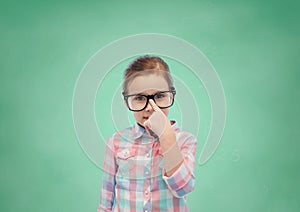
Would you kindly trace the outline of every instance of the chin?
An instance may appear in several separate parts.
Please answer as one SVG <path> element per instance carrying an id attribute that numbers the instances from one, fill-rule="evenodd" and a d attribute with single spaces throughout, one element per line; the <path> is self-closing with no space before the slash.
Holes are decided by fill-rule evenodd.
<path id="1" fill-rule="evenodd" d="M 144 122 L 137 122 L 144 127 L 145 127 L 144 124 Z"/>

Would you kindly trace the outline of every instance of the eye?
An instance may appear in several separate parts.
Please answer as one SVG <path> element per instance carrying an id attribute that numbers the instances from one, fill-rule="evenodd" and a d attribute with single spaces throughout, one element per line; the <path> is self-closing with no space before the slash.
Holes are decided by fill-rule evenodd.
<path id="1" fill-rule="evenodd" d="M 166 94 L 164 93 L 157 93 L 155 96 L 156 99 L 162 98 L 166 97 Z"/>
<path id="2" fill-rule="evenodd" d="M 139 96 L 134 96 L 134 100 L 137 101 L 145 101 L 146 98 L 143 96 L 137 95 Z"/>

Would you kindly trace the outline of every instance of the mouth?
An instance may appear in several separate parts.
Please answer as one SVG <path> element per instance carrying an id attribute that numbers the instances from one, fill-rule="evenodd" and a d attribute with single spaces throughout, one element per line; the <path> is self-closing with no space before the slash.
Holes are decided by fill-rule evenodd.
<path id="1" fill-rule="evenodd" d="M 149 117 L 143 117 L 143 119 L 147 120 Z"/>

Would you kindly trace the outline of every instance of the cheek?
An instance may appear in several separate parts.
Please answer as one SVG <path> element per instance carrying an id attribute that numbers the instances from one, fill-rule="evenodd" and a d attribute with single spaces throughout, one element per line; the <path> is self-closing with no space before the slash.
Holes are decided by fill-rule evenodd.
<path id="1" fill-rule="evenodd" d="M 133 114 L 135 118 L 136 120 L 137 118 L 137 120 L 142 118 L 142 113 L 140 112 L 134 112 L 134 114 Z"/>

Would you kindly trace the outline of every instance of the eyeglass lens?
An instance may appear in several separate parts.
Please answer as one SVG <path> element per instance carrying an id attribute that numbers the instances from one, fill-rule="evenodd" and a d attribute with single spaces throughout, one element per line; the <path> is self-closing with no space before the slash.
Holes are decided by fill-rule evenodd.
<path id="1" fill-rule="evenodd" d="M 148 99 L 147 95 L 135 95 L 133 96 L 129 96 L 127 100 L 128 101 L 128 105 L 131 110 L 140 110 L 146 107 L 147 101 L 148 103 L 147 97 Z M 171 92 L 161 92 L 163 93 L 159 93 L 155 94 L 153 98 L 155 103 L 160 107 L 165 108 L 171 106 L 173 102 L 173 93 Z"/>

